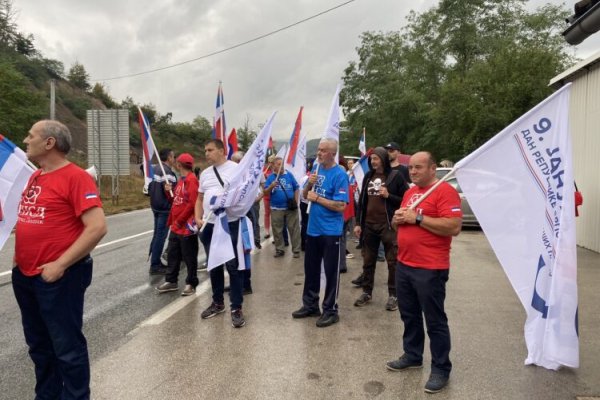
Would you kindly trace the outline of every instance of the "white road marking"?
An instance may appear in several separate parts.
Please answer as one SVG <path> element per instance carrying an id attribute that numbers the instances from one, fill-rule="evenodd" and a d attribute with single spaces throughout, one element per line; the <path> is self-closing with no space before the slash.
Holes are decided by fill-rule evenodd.
<path id="1" fill-rule="evenodd" d="M 138 237 L 152 233 L 153 233 L 153 230 L 149 230 L 144 232 L 126 237 L 109 242 L 99 245 L 94 249 L 99 249 L 107 246 L 121 242 Z"/>

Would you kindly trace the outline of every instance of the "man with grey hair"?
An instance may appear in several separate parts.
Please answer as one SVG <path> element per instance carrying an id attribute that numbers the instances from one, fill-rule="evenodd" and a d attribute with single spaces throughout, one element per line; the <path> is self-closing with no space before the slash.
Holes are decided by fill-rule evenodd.
<path id="1" fill-rule="evenodd" d="M 82 329 L 85 291 L 92 281 L 92 261 L 90 253 L 105 234 L 107 230 L 99 194 L 94 181 L 88 173 L 65 158 L 71 147 L 71 135 L 67 127 L 56 121 L 44 120 L 34 124 L 24 142 L 27 146 L 26 152 L 29 159 L 39 164 L 40 168 L 33 173 L 23 193 L 19 207 L 15 238 L 15 252 L 12 274 L 12 284 L 16 299 L 21 311 L 24 334 L 35 369 L 36 379 L 35 398 L 64 399 L 90 399 L 90 370 L 87 344 Z"/>
<path id="2" fill-rule="evenodd" d="M 314 316 L 321 316 L 315 324 L 319 327 L 327 327 L 339 321 L 337 299 L 339 284 L 340 262 L 340 240 L 343 229 L 343 212 L 349 200 L 348 195 L 348 177 L 344 170 L 336 163 L 337 147 L 337 141 L 330 139 L 322 139 L 318 146 L 317 155 L 318 166 L 314 168 L 303 190 L 303 197 L 312 203 L 307 231 L 305 260 L 304 264 L 305 278 L 302 300 L 303 306 L 292 313 L 293 318 L 304 318 Z M 319 307 L 319 301 L 321 265 L 325 268 L 326 283 L 322 316 Z"/>

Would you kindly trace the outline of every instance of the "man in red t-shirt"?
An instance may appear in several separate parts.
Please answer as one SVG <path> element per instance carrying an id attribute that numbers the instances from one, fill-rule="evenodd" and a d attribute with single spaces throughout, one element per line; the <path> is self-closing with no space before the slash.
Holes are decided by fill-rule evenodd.
<path id="1" fill-rule="evenodd" d="M 425 386 L 425 392 L 434 393 L 443 389 L 447 384 L 452 366 L 449 358 L 450 346 L 450 334 L 446 315 L 444 309 L 445 287 L 449 274 L 449 256 L 452 237 L 460 233 L 462 222 L 462 215 L 459 196 L 455 189 L 444 181 L 426 197 L 422 196 L 437 183 L 436 172 L 436 162 L 429 152 L 419 152 L 410 157 L 409 168 L 410 177 L 414 186 L 405 192 L 400 208 L 394 214 L 393 225 L 397 227 L 398 252 L 396 271 L 396 289 L 401 318 L 404 324 L 403 344 L 404 354 L 398 359 L 387 363 L 387 368 L 394 371 L 422 367 L 423 352 L 425 339 L 423 321 L 424 315 L 430 342 L 430 348 L 432 355 L 431 374 Z"/>
<path id="2" fill-rule="evenodd" d="M 16 299 L 21 311 L 24 332 L 30 355 L 35 367 L 36 381 L 36 398 L 52 398 L 89 399 L 90 367 L 86 340 L 82 332 L 84 295 L 92 279 L 92 260 L 89 254 L 106 233 L 107 229 L 99 194 L 94 181 L 86 172 L 65 158 L 71 147 L 71 135 L 67 127 L 56 121 L 45 120 L 34 124 L 24 142 L 27 146 L 27 155 L 29 159 L 38 163 L 40 167 L 31 177 L 21 197 L 16 228 L 14 267 L 12 271 L 12 284 Z"/>
<path id="3" fill-rule="evenodd" d="M 187 269 L 186 285 L 181 293 L 182 297 L 194 294 L 199 281 L 197 275 L 197 259 L 199 247 L 196 224 L 194 218 L 194 207 L 198 196 L 199 180 L 193 172 L 194 158 L 186 152 L 177 157 L 175 167 L 180 173 L 181 177 L 174 189 L 170 183 L 165 183 L 165 190 L 168 194 L 173 189 L 174 197 L 169 201 L 173 201 L 167 222 L 170 231 L 167 249 L 167 272 L 165 278 L 165 282 L 157 287 L 158 293 L 163 293 L 178 290 L 178 278 L 181 261 L 185 261 Z"/>

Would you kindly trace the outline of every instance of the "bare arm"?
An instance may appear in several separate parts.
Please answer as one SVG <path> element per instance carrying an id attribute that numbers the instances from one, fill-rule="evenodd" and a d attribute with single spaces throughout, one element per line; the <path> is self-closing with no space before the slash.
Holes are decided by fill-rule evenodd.
<path id="1" fill-rule="evenodd" d="M 53 282 L 61 278 L 67 269 L 76 262 L 91 252 L 106 233 L 107 229 L 104 213 L 102 207 L 94 207 L 85 211 L 81 216 L 81 218 L 84 228 L 81 234 L 63 254 L 56 260 L 37 267 L 41 270 L 42 279 L 47 282 Z"/>
<path id="2" fill-rule="evenodd" d="M 343 213 L 346 206 L 346 203 L 343 201 L 330 200 L 323 197 L 314 192 L 310 191 L 307 196 L 306 199 L 310 201 L 314 202 L 332 211 Z"/>
<path id="3" fill-rule="evenodd" d="M 198 227 L 200 227 L 204 224 L 203 217 L 203 203 L 204 193 L 200 192 L 199 191 L 194 207 L 194 218 Z"/>

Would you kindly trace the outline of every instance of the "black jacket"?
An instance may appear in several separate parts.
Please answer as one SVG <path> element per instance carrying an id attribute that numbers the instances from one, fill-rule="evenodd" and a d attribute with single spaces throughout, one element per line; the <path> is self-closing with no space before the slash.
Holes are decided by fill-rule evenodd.
<path id="1" fill-rule="evenodd" d="M 389 193 L 389 197 L 383 201 L 385 201 L 388 224 L 391 230 L 391 221 L 395 211 L 399 208 L 404 194 L 409 187 L 401 172 L 397 170 L 392 170 L 387 152 L 383 147 L 377 147 L 372 151 L 382 159 L 384 165 L 385 185 Z M 358 223 L 363 231 L 365 224 L 368 200 L 367 190 L 369 181 L 375 172 L 371 165 L 371 161 L 369 157 L 368 163 L 370 168 L 363 180 L 358 203 L 358 209 L 356 213 Z"/>
<path id="2" fill-rule="evenodd" d="M 169 166 L 163 163 L 164 171 L 165 169 L 166 179 L 163 176 L 162 171 L 159 165 L 153 165 L 154 176 L 152 182 L 149 183 L 148 190 L 148 194 L 150 197 L 150 204 L 153 211 L 164 212 L 169 212 L 171 208 L 171 204 L 168 199 L 164 188 L 166 180 L 171 182 L 174 189 L 177 179 Z"/>

